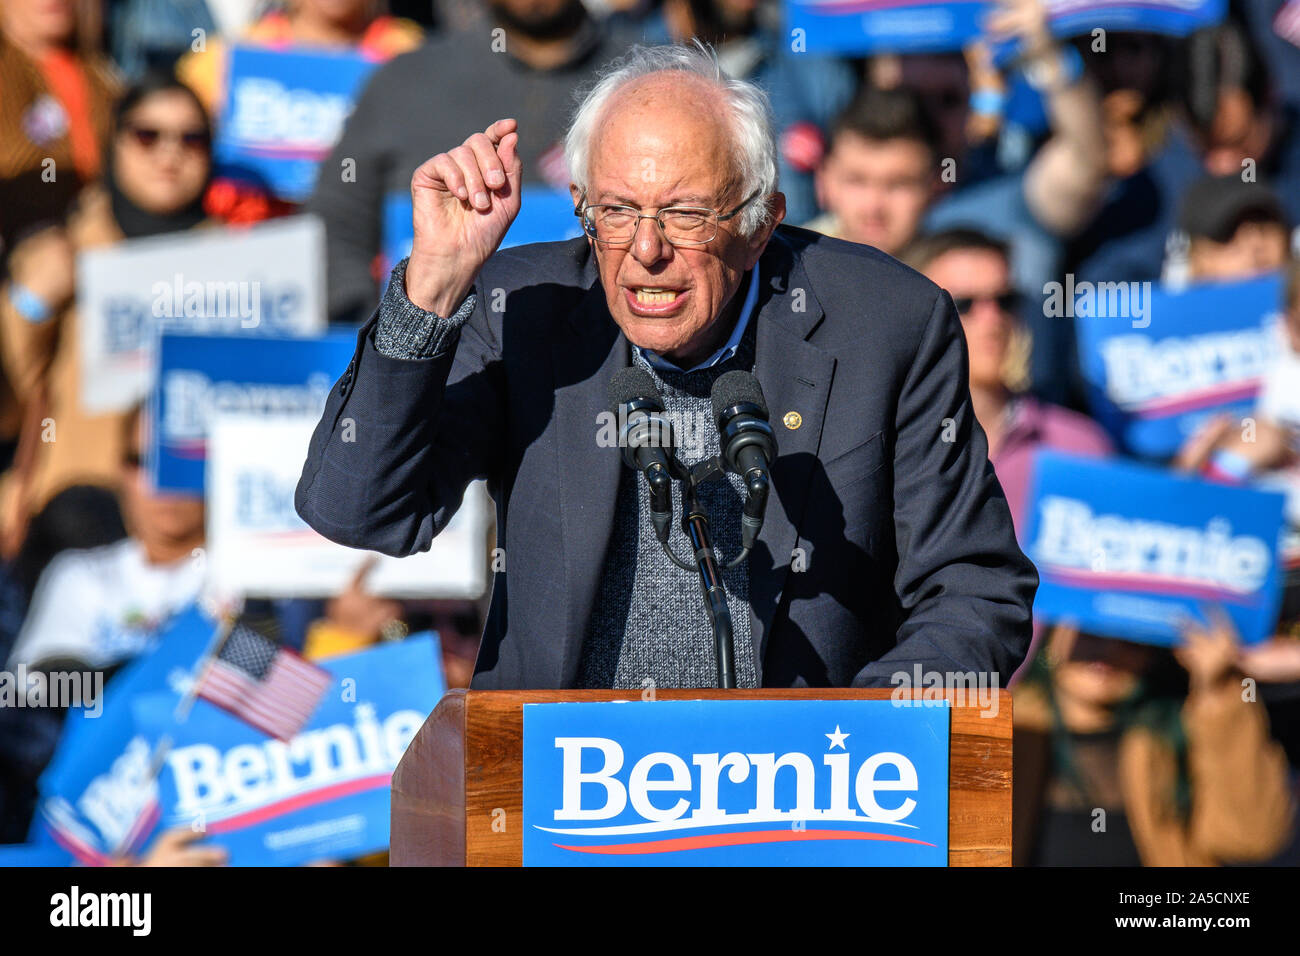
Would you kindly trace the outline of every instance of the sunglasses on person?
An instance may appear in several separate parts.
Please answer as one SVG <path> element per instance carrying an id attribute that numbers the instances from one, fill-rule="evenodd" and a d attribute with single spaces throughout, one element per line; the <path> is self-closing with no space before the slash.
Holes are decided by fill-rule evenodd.
<path id="1" fill-rule="evenodd" d="M 185 150 L 193 152 L 207 151 L 211 135 L 205 130 L 164 130 L 160 128 L 131 125 L 126 128 L 126 133 L 143 149 L 155 149 L 162 141 L 177 143 Z"/>
<path id="2" fill-rule="evenodd" d="M 1013 290 L 1008 290 L 994 295 L 972 296 L 953 296 L 953 302 L 959 314 L 964 315 L 968 314 L 978 302 L 992 301 L 1003 312 L 1015 313 L 1019 311 L 1021 300 L 1019 293 Z"/>

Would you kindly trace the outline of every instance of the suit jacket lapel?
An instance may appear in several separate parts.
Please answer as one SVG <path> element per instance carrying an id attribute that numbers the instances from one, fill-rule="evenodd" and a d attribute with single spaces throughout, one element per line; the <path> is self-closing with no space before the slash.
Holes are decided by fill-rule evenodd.
<path id="1" fill-rule="evenodd" d="M 608 411 L 607 385 L 617 370 L 630 364 L 627 341 L 609 314 L 601 285 L 595 282 L 572 315 L 569 323 L 556 326 L 560 331 L 552 344 L 556 425 L 557 469 L 562 538 L 563 587 L 557 586 L 553 596 L 565 606 L 558 615 L 564 622 L 562 653 L 552 658 L 559 669 L 554 683 L 544 686 L 571 687 L 576 679 L 582 644 L 597 590 L 614 517 L 622 460 L 616 449 L 597 446 L 601 412 Z"/>
<path id="2" fill-rule="evenodd" d="M 801 264 L 784 240 L 775 235 L 761 261 L 762 290 L 758 315 L 755 372 L 763 390 L 778 443 L 777 461 L 772 466 L 772 489 L 758 543 L 749 558 L 751 631 L 761 687 L 763 662 L 772 623 L 790 568 L 819 446 L 835 362 L 835 357 L 806 341 L 824 315 Z"/>

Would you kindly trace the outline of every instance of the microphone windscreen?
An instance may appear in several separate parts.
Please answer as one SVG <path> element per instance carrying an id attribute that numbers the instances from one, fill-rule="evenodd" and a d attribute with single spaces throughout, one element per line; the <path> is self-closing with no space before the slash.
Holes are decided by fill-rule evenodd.
<path id="1" fill-rule="evenodd" d="M 724 410 L 739 404 L 746 403 L 756 405 L 761 411 L 761 417 L 765 420 L 770 417 L 760 384 L 755 376 L 743 370 L 734 370 L 719 377 L 712 388 L 711 395 L 714 418 L 716 422 Z"/>
<path id="2" fill-rule="evenodd" d="M 651 375 L 639 366 L 630 366 L 615 373 L 610 382 L 608 390 L 609 407 L 617 417 L 620 407 L 636 399 L 651 399 L 657 402 L 661 410 L 663 408 L 662 397 Z"/>

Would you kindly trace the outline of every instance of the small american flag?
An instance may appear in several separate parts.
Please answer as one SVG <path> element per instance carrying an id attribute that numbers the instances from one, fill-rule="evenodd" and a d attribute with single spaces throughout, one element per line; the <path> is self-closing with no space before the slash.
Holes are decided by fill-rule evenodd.
<path id="1" fill-rule="evenodd" d="M 287 741 L 297 734 L 306 723 L 333 679 L 327 671 L 307 661 L 290 649 L 240 623 L 236 625 L 200 679 L 196 694 L 273 737 Z"/>

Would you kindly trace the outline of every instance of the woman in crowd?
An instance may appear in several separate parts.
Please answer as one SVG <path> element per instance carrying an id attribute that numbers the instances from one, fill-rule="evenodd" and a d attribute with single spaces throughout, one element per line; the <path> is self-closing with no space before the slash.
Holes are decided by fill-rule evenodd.
<path id="1" fill-rule="evenodd" d="M 1266 708 L 1244 687 L 1236 631 L 1223 615 L 1213 615 L 1211 627 L 1188 626 L 1183 644 L 1172 653 L 1154 647 L 1084 634 L 1067 625 L 1057 627 L 1015 695 L 1014 865 L 1102 865 L 1201 866 L 1267 860 L 1283 849 L 1291 833 L 1294 809 L 1284 749 L 1270 737 Z"/>
<path id="2" fill-rule="evenodd" d="M 79 328 L 75 287 L 75 259 L 81 251 L 103 248 L 122 241 L 191 229 L 204 223 L 202 197 L 211 173 L 209 121 L 194 93 L 173 78 L 164 75 L 148 78 L 128 91 L 116 107 L 103 187 L 86 190 L 64 223 L 28 237 L 13 250 L 9 280 L 0 288 L 0 357 L 18 396 L 28 409 L 16 459 L 0 487 L 4 543 L 10 554 L 22 538 L 27 519 L 62 488 L 78 482 L 116 486 L 122 452 L 122 414 L 90 414 L 82 405 Z"/>

